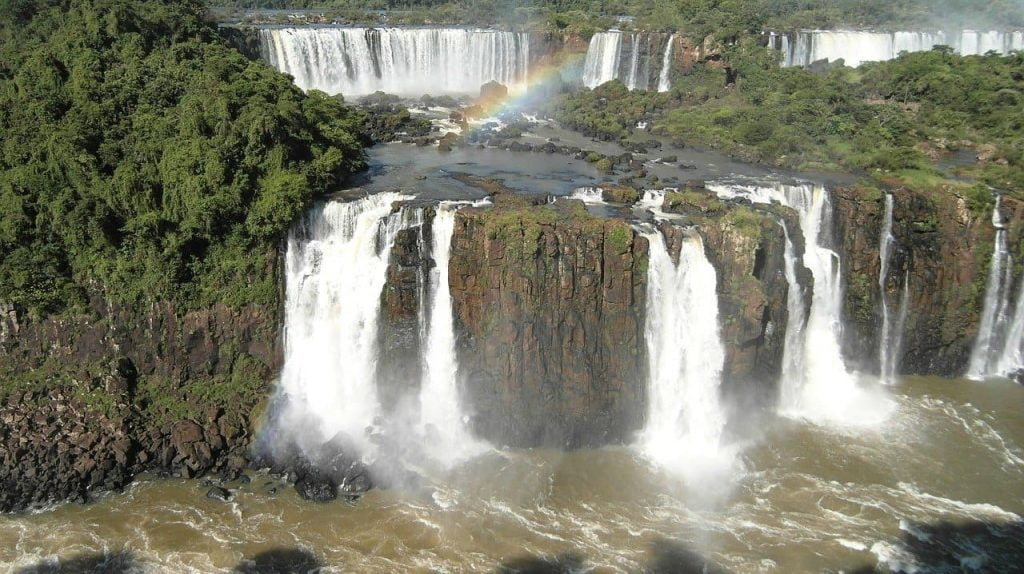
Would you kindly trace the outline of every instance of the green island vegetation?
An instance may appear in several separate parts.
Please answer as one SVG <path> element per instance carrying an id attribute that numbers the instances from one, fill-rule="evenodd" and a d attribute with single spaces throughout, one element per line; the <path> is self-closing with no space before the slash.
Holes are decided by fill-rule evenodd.
<path id="1" fill-rule="evenodd" d="M 86 311 L 91 298 L 125 304 L 172 300 L 180 309 L 222 304 L 277 303 L 273 253 L 294 220 L 317 199 L 366 165 L 359 128 L 365 117 L 336 98 L 317 93 L 304 94 L 286 76 L 237 52 L 204 18 L 205 6 L 194 0 L 3 0 L 0 4 L 0 258 L 0 299 L 37 315 Z"/>
<path id="2" fill-rule="evenodd" d="M 933 162 L 945 154 L 968 148 L 985 160 L 957 170 L 958 174 L 1004 190 L 1024 190 L 1024 54 L 961 57 L 942 47 L 928 52 L 906 54 L 896 60 L 865 65 L 857 69 L 835 66 L 821 73 L 777 66 L 776 55 L 760 46 L 754 38 L 747 38 L 728 50 L 727 66 L 715 61 L 700 65 L 692 74 L 680 76 L 669 93 L 629 92 L 619 81 L 567 94 L 550 104 L 550 112 L 564 124 L 603 140 L 629 140 L 641 119 L 652 125 L 654 131 L 683 143 L 694 143 L 729 152 L 749 161 L 770 163 L 799 170 L 864 170 L 878 179 L 922 188 L 945 182 L 948 175 Z"/>

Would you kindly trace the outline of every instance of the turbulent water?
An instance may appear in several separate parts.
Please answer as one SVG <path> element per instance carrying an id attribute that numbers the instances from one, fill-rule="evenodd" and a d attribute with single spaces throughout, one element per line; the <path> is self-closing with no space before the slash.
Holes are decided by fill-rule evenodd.
<path id="1" fill-rule="evenodd" d="M 881 32 L 862 30 L 806 30 L 791 34 L 770 34 L 769 46 L 782 52 L 783 66 L 806 66 L 818 60 L 835 61 L 842 58 L 847 66 L 856 67 L 865 62 L 894 60 L 901 52 L 917 52 L 930 50 L 937 45 L 948 45 L 961 55 L 981 55 L 994 51 L 1004 55 L 1016 50 L 1024 50 L 1024 32 L 980 31 L 965 30 L 958 33 L 901 31 L 895 32 Z"/>
<path id="2" fill-rule="evenodd" d="M 976 379 L 1009 374 L 1024 366 L 1024 277 L 1017 295 L 1015 306 L 1011 306 L 1013 279 L 1013 258 L 1009 251 L 1005 221 L 1001 212 L 1001 198 L 997 196 L 992 215 L 992 223 L 995 229 L 995 237 L 978 334 L 973 347 L 968 368 L 967 376 Z"/>
<path id="3" fill-rule="evenodd" d="M 643 234 L 650 246 L 645 334 L 649 359 L 648 414 L 641 441 L 645 453 L 658 463 L 682 473 L 692 482 L 719 478 L 729 472 L 730 463 L 722 448 L 722 434 L 727 422 L 720 396 L 721 377 L 725 355 L 719 329 L 716 271 L 705 255 L 703 241 L 695 231 L 688 231 L 681 241 L 677 262 L 672 256 L 660 231 L 648 231 Z"/>
<path id="4" fill-rule="evenodd" d="M 638 32 L 631 33 L 613 30 L 594 34 L 590 41 L 584 64 L 583 79 L 584 85 L 592 88 L 613 80 L 620 80 L 631 90 L 642 90 L 655 89 L 659 91 L 666 91 L 670 88 L 669 81 L 671 66 L 671 56 L 676 37 L 672 35 L 663 40 L 664 36 Z"/>
<path id="5" fill-rule="evenodd" d="M 764 438 L 751 444 L 743 456 L 748 469 L 725 499 L 712 505 L 627 449 L 613 448 L 566 453 L 540 450 L 493 452 L 424 482 L 420 488 L 372 492 L 355 504 L 313 504 L 299 500 L 290 487 L 266 495 L 268 478 L 257 474 L 250 484 L 237 487 L 235 499 L 228 504 L 206 499 L 199 481 L 144 481 L 89 506 L 65 505 L 28 515 L 0 517 L 0 562 L 17 570 L 31 565 L 107 552 L 120 553 L 141 572 L 226 572 L 248 559 L 266 560 L 273 548 L 310 553 L 330 572 L 492 572 L 501 564 L 538 567 L 541 558 L 604 568 L 608 572 L 671 572 L 707 559 L 734 573 L 852 571 L 863 566 L 934 572 L 961 572 L 961 563 L 979 566 L 982 572 L 1015 572 L 1024 561 L 1024 418 L 1018 406 L 1024 398 L 1023 387 L 1003 382 L 981 384 L 933 379 L 902 381 L 892 388 L 897 409 L 889 423 L 876 431 L 848 434 L 784 418 L 763 423 Z"/>
<path id="6" fill-rule="evenodd" d="M 364 95 L 377 91 L 417 97 L 427 94 L 477 94 L 484 83 L 494 80 L 514 90 L 522 89 L 527 81 L 530 59 L 528 34 L 493 30 L 454 28 L 410 28 L 306 27 L 302 28 L 276 28 L 260 30 L 261 50 L 266 61 L 281 71 L 292 75 L 300 88 L 321 90 L 331 94 Z"/>

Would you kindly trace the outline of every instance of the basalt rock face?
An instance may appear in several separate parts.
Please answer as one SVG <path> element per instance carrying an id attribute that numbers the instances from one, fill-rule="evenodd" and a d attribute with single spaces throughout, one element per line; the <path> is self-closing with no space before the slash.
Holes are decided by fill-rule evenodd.
<path id="1" fill-rule="evenodd" d="M 991 222 L 992 198 L 974 191 L 943 188 L 926 192 L 901 189 L 893 189 L 893 233 L 896 242 L 890 262 L 886 285 L 891 317 L 896 315 L 905 285 L 909 285 L 902 352 L 896 359 L 898 372 L 904 374 L 931 374 L 951 376 L 965 371 L 977 331 L 994 243 L 995 230 Z M 875 188 L 853 187 L 833 190 L 834 236 L 843 262 L 844 308 L 844 352 L 849 363 L 860 370 L 876 372 L 878 368 L 878 344 L 881 328 L 881 297 L 878 284 L 880 270 L 879 243 L 884 215 L 884 194 Z M 1024 202 L 1004 196 L 1001 210 L 1007 222 L 1011 253 L 1017 253 L 1024 240 Z"/>
<path id="2" fill-rule="evenodd" d="M 580 202 L 563 200 L 553 205 L 528 205 L 513 198 L 507 201 L 498 195 L 495 208 L 465 208 L 457 213 L 450 264 L 450 283 L 456 326 L 463 392 L 476 434 L 495 443 L 516 446 L 582 447 L 628 441 L 642 425 L 645 402 L 646 359 L 643 326 L 645 310 L 647 243 L 623 221 L 590 217 Z"/>
<path id="3" fill-rule="evenodd" d="M 398 232 L 390 253 L 386 282 L 381 295 L 381 307 L 382 319 L 379 323 L 379 340 L 380 358 L 377 368 L 378 391 L 382 405 L 387 409 L 395 407 L 402 397 L 418 387 L 422 367 L 420 358 L 423 343 L 421 339 L 420 318 L 425 309 L 421 309 L 427 294 L 429 272 L 435 265 L 431 258 L 433 207 L 425 207 L 422 224 Z"/>
<path id="4" fill-rule="evenodd" d="M 8 307 L 0 315 L 0 480 L 3 484 L 0 511 L 17 510 L 36 503 L 85 498 L 90 491 L 119 488 L 139 472 L 151 470 L 188 478 L 214 471 L 231 476 L 247 466 L 252 413 L 263 398 L 281 365 L 280 309 L 255 306 L 232 308 L 222 305 L 181 314 L 167 301 L 137 308 L 103 303 L 96 299 L 90 316 L 32 319 Z"/>
<path id="5" fill-rule="evenodd" d="M 786 331 L 789 327 L 788 300 L 789 285 L 785 273 L 786 244 L 783 221 L 789 229 L 797 229 L 799 224 L 796 213 L 789 208 L 726 202 L 705 191 L 691 190 L 666 195 L 662 210 L 684 217 L 662 226 L 673 255 L 677 256 L 683 232 L 680 226 L 696 226 L 704 241 L 706 255 L 716 270 L 721 335 L 726 354 L 723 375 L 723 391 L 731 404 L 741 405 L 742 409 L 763 408 L 775 404 L 779 377 L 781 373 Z M 797 274 L 807 309 L 814 286 L 810 272 L 798 263 Z M 797 262 L 801 260 L 804 247 L 797 232 L 792 237 Z"/>

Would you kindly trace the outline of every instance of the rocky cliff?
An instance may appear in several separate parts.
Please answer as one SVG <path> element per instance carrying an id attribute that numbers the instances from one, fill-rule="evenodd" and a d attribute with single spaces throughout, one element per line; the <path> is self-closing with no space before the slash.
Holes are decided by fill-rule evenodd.
<path id="1" fill-rule="evenodd" d="M 473 415 L 473 428 L 478 435 L 498 443 L 519 446 L 581 447 L 627 441 L 641 425 L 644 411 L 645 354 L 643 332 L 647 243 L 622 220 L 589 217 L 581 202 L 564 200 L 552 205 L 531 205 L 519 198 L 498 196 L 494 208 L 464 209 L 458 212 L 452 250 L 450 284 L 459 339 L 458 351 L 466 398 Z"/>
<path id="2" fill-rule="evenodd" d="M 896 240 L 886 284 L 890 309 L 898 305 L 905 285 L 909 286 L 907 315 L 901 356 L 897 358 L 898 373 L 956 376 L 965 370 L 977 330 L 994 243 L 995 230 L 991 222 L 993 202 L 992 194 L 984 189 L 943 187 L 938 189 L 918 191 L 901 188 L 893 189 L 893 234 Z M 845 315 L 844 351 L 853 366 L 869 372 L 876 372 L 881 316 L 879 241 L 884 217 L 884 193 L 873 187 L 854 186 L 834 190 L 834 235 L 844 263 Z M 1008 196 L 1003 199 L 1002 212 L 1007 221 L 1011 253 L 1019 253 L 1024 237 L 1024 203 Z"/>
<path id="3" fill-rule="evenodd" d="M 783 356 L 785 335 L 789 322 L 787 300 L 789 287 L 785 274 L 786 235 L 782 224 L 793 230 L 798 228 L 797 214 L 793 210 L 779 206 L 724 201 L 704 189 L 691 189 L 665 195 L 663 211 L 684 216 L 663 229 L 676 253 L 681 235 L 678 225 L 695 225 L 704 239 L 706 253 L 717 272 L 717 278 L 721 334 L 726 353 L 723 381 L 724 391 L 732 404 L 743 405 L 742 409 L 771 407 L 775 403 Z M 813 286 L 810 272 L 798 263 L 798 278 L 808 309 Z M 794 251 L 798 262 L 802 257 L 804 247 L 799 233 L 793 233 Z"/>
<path id="4" fill-rule="evenodd" d="M 140 308 L 107 304 L 96 298 L 90 315 L 33 320 L 8 307 L 0 315 L 0 492 L 0 511 L 16 510 L 28 504 L 67 499 L 85 499 L 88 490 L 120 488 L 136 473 L 149 470 L 190 477 L 213 471 L 231 475 L 246 467 L 255 409 L 260 404 L 281 364 L 280 311 L 276 308 L 219 306 L 180 314 L 170 302 L 156 303 Z"/>

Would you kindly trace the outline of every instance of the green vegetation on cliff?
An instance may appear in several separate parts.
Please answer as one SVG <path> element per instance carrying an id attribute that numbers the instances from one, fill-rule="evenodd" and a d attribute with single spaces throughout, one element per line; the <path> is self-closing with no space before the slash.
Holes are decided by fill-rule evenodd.
<path id="1" fill-rule="evenodd" d="M 356 134 L 360 117 L 337 99 L 315 93 L 304 95 L 287 77 L 236 52 L 202 18 L 203 4 L 192 0 L 4 0 L 0 2 L 0 260 L 0 301 L 9 301 L 38 315 L 85 308 L 87 297 L 100 294 L 111 301 L 130 303 L 167 298 L 186 308 L 218 302 L 273 304 L 276 300 L 271 254 L 293 221 L 317 196 L 333 188 L 365 164 L 362 146 Z"/>

